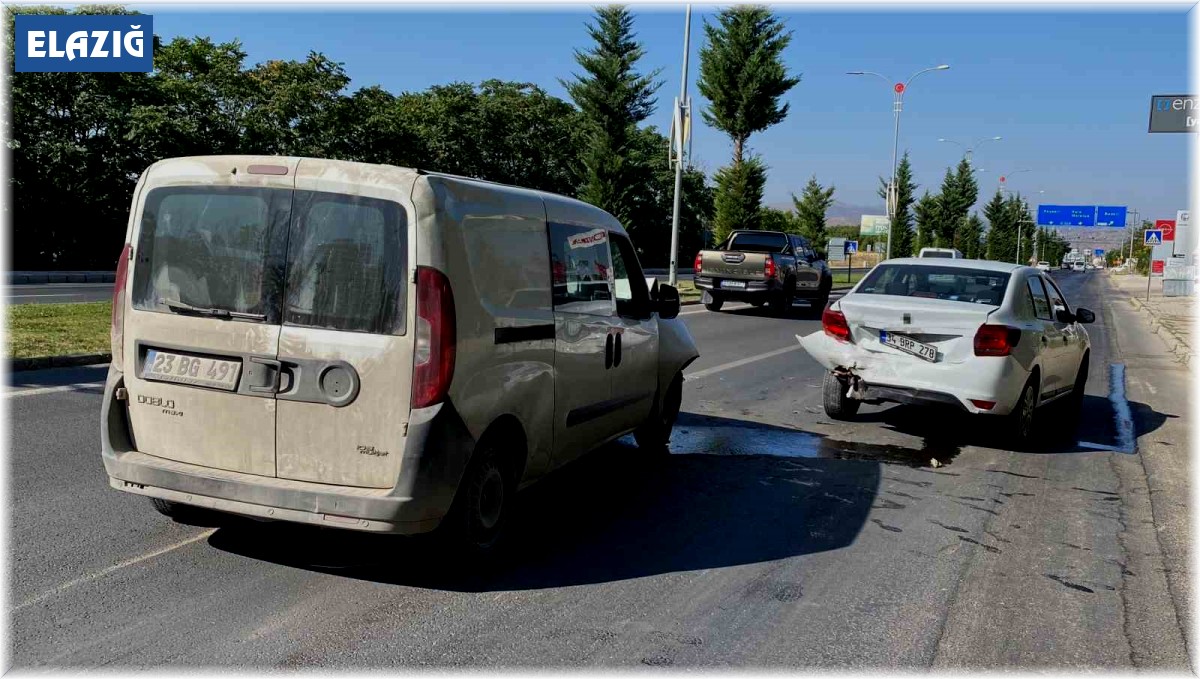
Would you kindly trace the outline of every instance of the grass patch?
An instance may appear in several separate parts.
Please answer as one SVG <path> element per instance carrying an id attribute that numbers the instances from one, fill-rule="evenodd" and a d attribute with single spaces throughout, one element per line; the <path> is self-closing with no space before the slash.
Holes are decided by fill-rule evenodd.
<path id="1" fill-rule="evenodd" d="M 834 289 L 850 287 L 866 276 L 868 272 L 854 272 L 850 274 L 848 283 L 846 273 L 843 269 L 842 271 L 832 270 L 833 287 Z"/>
<path id="2" fill-rule="evenodd" d="M 699 300 L 702 296 L 703 292 L 695 287 L 692 280 L 678 279 L 676 287 L 680 294 L 681 302 L 686 302 Z"/>
<path id="3" fill-rule="evenodd" d="M 9 358 L 22 358 L 76 354 L 105 353 L 110 351 L 111 302 L 95 302 L 91 303 L 33 304 L 9 305 L 7 310 L 8 332 L 5 356 Z"/>

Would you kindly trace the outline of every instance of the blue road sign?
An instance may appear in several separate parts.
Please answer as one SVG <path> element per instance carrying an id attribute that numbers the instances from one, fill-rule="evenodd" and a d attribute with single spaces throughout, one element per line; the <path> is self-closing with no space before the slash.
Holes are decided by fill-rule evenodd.
<path id="1" fill-rule="evenodd" d="M 1105 249 L 1095 249 L 1094 252 L 1094 256 L 1097 257 L 1103 257 L 1105 253 Z"/>
<path id="2" fill-rule="evenodd" d="M 1097 206 L 1096 213 L 1095 226 L 1100 227 L 1115 227 L 1124 228 L 1126 225 L 1127 207 L 1123 206 Z"/>
<path id="3" fill-rule="evenodd" d="M 848 254 L 853 254 L 858 252 L 858 241 L 848 240 L 845 244 L 845 252 Z"/>
<path id="4" fill-rule="evenodd" d="M 1093 205 L 1038 205 L 1037 224 L 1044 226 L 1085 226 L 1090 227 L 1096 225 L 1097 208 Z"/>
<path id="5" fill-rule="evenodd" d="M 1163 232 L 1160 228 L 1156 230 L 1152 229 L 1150 230 L 1145 230 L 1144 235 L 1144 244 L 1147 246 L 1153 246 L 1162 244 L 1163 240 Z"/>

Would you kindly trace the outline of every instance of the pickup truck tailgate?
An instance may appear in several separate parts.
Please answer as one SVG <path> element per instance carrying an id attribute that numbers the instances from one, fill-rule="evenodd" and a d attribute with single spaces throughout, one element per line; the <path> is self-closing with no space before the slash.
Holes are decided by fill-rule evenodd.
<path id="1" fill-rule="evenodd" d="M 707 250 L 702 252 L 701 263 L 703 275 L 730 279 L 751 280 L 765 280 L 765 260 L 772 255 L 764 253 L 730 251 L 717 251 Z"/>

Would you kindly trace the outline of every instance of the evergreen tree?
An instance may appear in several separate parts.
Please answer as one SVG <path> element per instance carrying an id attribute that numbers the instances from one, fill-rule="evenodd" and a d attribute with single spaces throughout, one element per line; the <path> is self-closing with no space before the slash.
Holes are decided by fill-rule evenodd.
<path id="1" fill-rule="evenodd" d="M 828 237 L 826 229 L 826 216 L 828 209 L 832 206 L 835 187 L 831 186 L 827 188 L 822 187 L 814 176 L 809 179 L 800 198 L 793 194 L 792 198 L 801 235 L 808 239 L 815 250 L 823 254 L 827 246 Z"/>
<path id="2" fill-rule="evenodd" d="M 961 251 L 966 258 L 975 259 L 983 258 L 984 252 L 983 241 L 983 223 L 977 214 L 971 214 L 963 223 L 957 233 L 954 247 Z"/>
<path id="3" fill-rule="evenodd" d="M 721 195 L 741 187 L 753 189 L 765 168 L 760 161 L 746 158 L 746 145 L 750 136 L 782 121 L 787 116 L 788 104 L 780 104 L 780 98 L 799 82 L 799 78 L 788 76 L 781 54 L 791 41 L 791 32 L 785 32 L 782 21 L 763 6 L 739 5 L 720 11 L 716 25 L 705 23 L 707 42 L 700 51 L 700 74 L 697 88 L 710 103 L 702 113 L 704 121 L 729 136 L 733 146 L 732 164 L 717 173 L 716 214 L 714 220 L 714 234 L 726 234 L 734 229 L 752 228 L 750 221 L 729 221 L 747 216 L 756 225 L 761 192 L 742 195 Z M 742 167 L 753 162 L 754 167 Z"/>
<path id="4" fill-rule="evenodd" d="M 983 212 L 988 224 L 985 257 L 990 260 L 999 261 L 1005 261 L 1004 253 L 1008 253 L 1010 258 L 1014 251 L 1016 237 L 1015 226 L 1010 218 L 1003 195 L 998 189 L 993 197 L 984 207 Z"/>
<path id="5" fill-rule="evenodd" d="M 927 190 L 915 205 L 914 212 L 916 228 L 915 241 L 913 248 L 915 256 L 921 249 L 927 247 L 937 247 L 937 222 L 940 209 L 940 198 L 936 195 L 931 195 Z"/>
<path id="6" fill-rule="evenodd" d="M 915 192 L 918 187 L 914 182 L 908 152 L 906 151 L 899 162 L 896 173 L 897 199 L 895 214 L 891 227 L 892 233 L 892 257 L 906 257 L 915 255 L 913 225 L 914 221 L 912 209 L 915 201 Z M 881 177 L 878 195 L 886 201 L 889 179 Z M 886 247 L 886 235 L 883 241 Z"/>
<path id="7" fill-rule="evenodd" d="M 714 177 L 716 186 L 714 199 L 713 238 L 715 244 L 724 241 L 732 231 L 740 229 L 758 229 L 760 224 L 762 196 L 766 178 L 766 166 L 756 157 L 748 157 L 742 163 L 720 168 Z"/>
<path id="8" fill-rule="evenodd" d="M 576 50 L 575 59 L 584 72 L 571 82 L 560 81 L 583 115 L 587 137 L 582 160 L 583 170 L 582 184 L 578 197 L 611 213 L 628 228 L 636 228 L 635 193 L 647 186 L 653 170 L 634 159 L 638 124 L 655 111 L 655 94 L 662 83 L 655 79 L 659 71 L 644 75 L 637 72 L 636 64 L 645 53 L 632 31 L 633 17 L 624 6 L 611 5 L 597 8 L 595 23 L 586 27 L 595 44 L 589 52 Z"/>

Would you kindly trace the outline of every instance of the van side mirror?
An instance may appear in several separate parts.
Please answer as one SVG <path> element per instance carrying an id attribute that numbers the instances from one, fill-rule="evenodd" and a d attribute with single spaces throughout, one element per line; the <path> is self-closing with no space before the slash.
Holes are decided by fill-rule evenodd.
<path id="1" fill-rule="evenodd" d="M 677 289 L 673 286 L 666 284 L 660 284 L 658 287 L 658 293 L 655 305 L 660 317 L 664 319 L 672 319 L 677 317 L 680 311 L 681 306 L 680 297 Z"/>
<path id="2" fill-rule="evenodd" d="M 1075 322 L 1077 317 L 1065 308 L 1057 305 L 1054 309 L 1055 311 L 1055 317 L 1058 322 L 1067 324 Z"/>
<path id="3" fill-rule="evenodd" d="M 1076 308 L 1075 318 L 1079 323 L 1089 324 L 1095 322 L 1095 314 L 1090 310 L 1083 308 Z"/>

